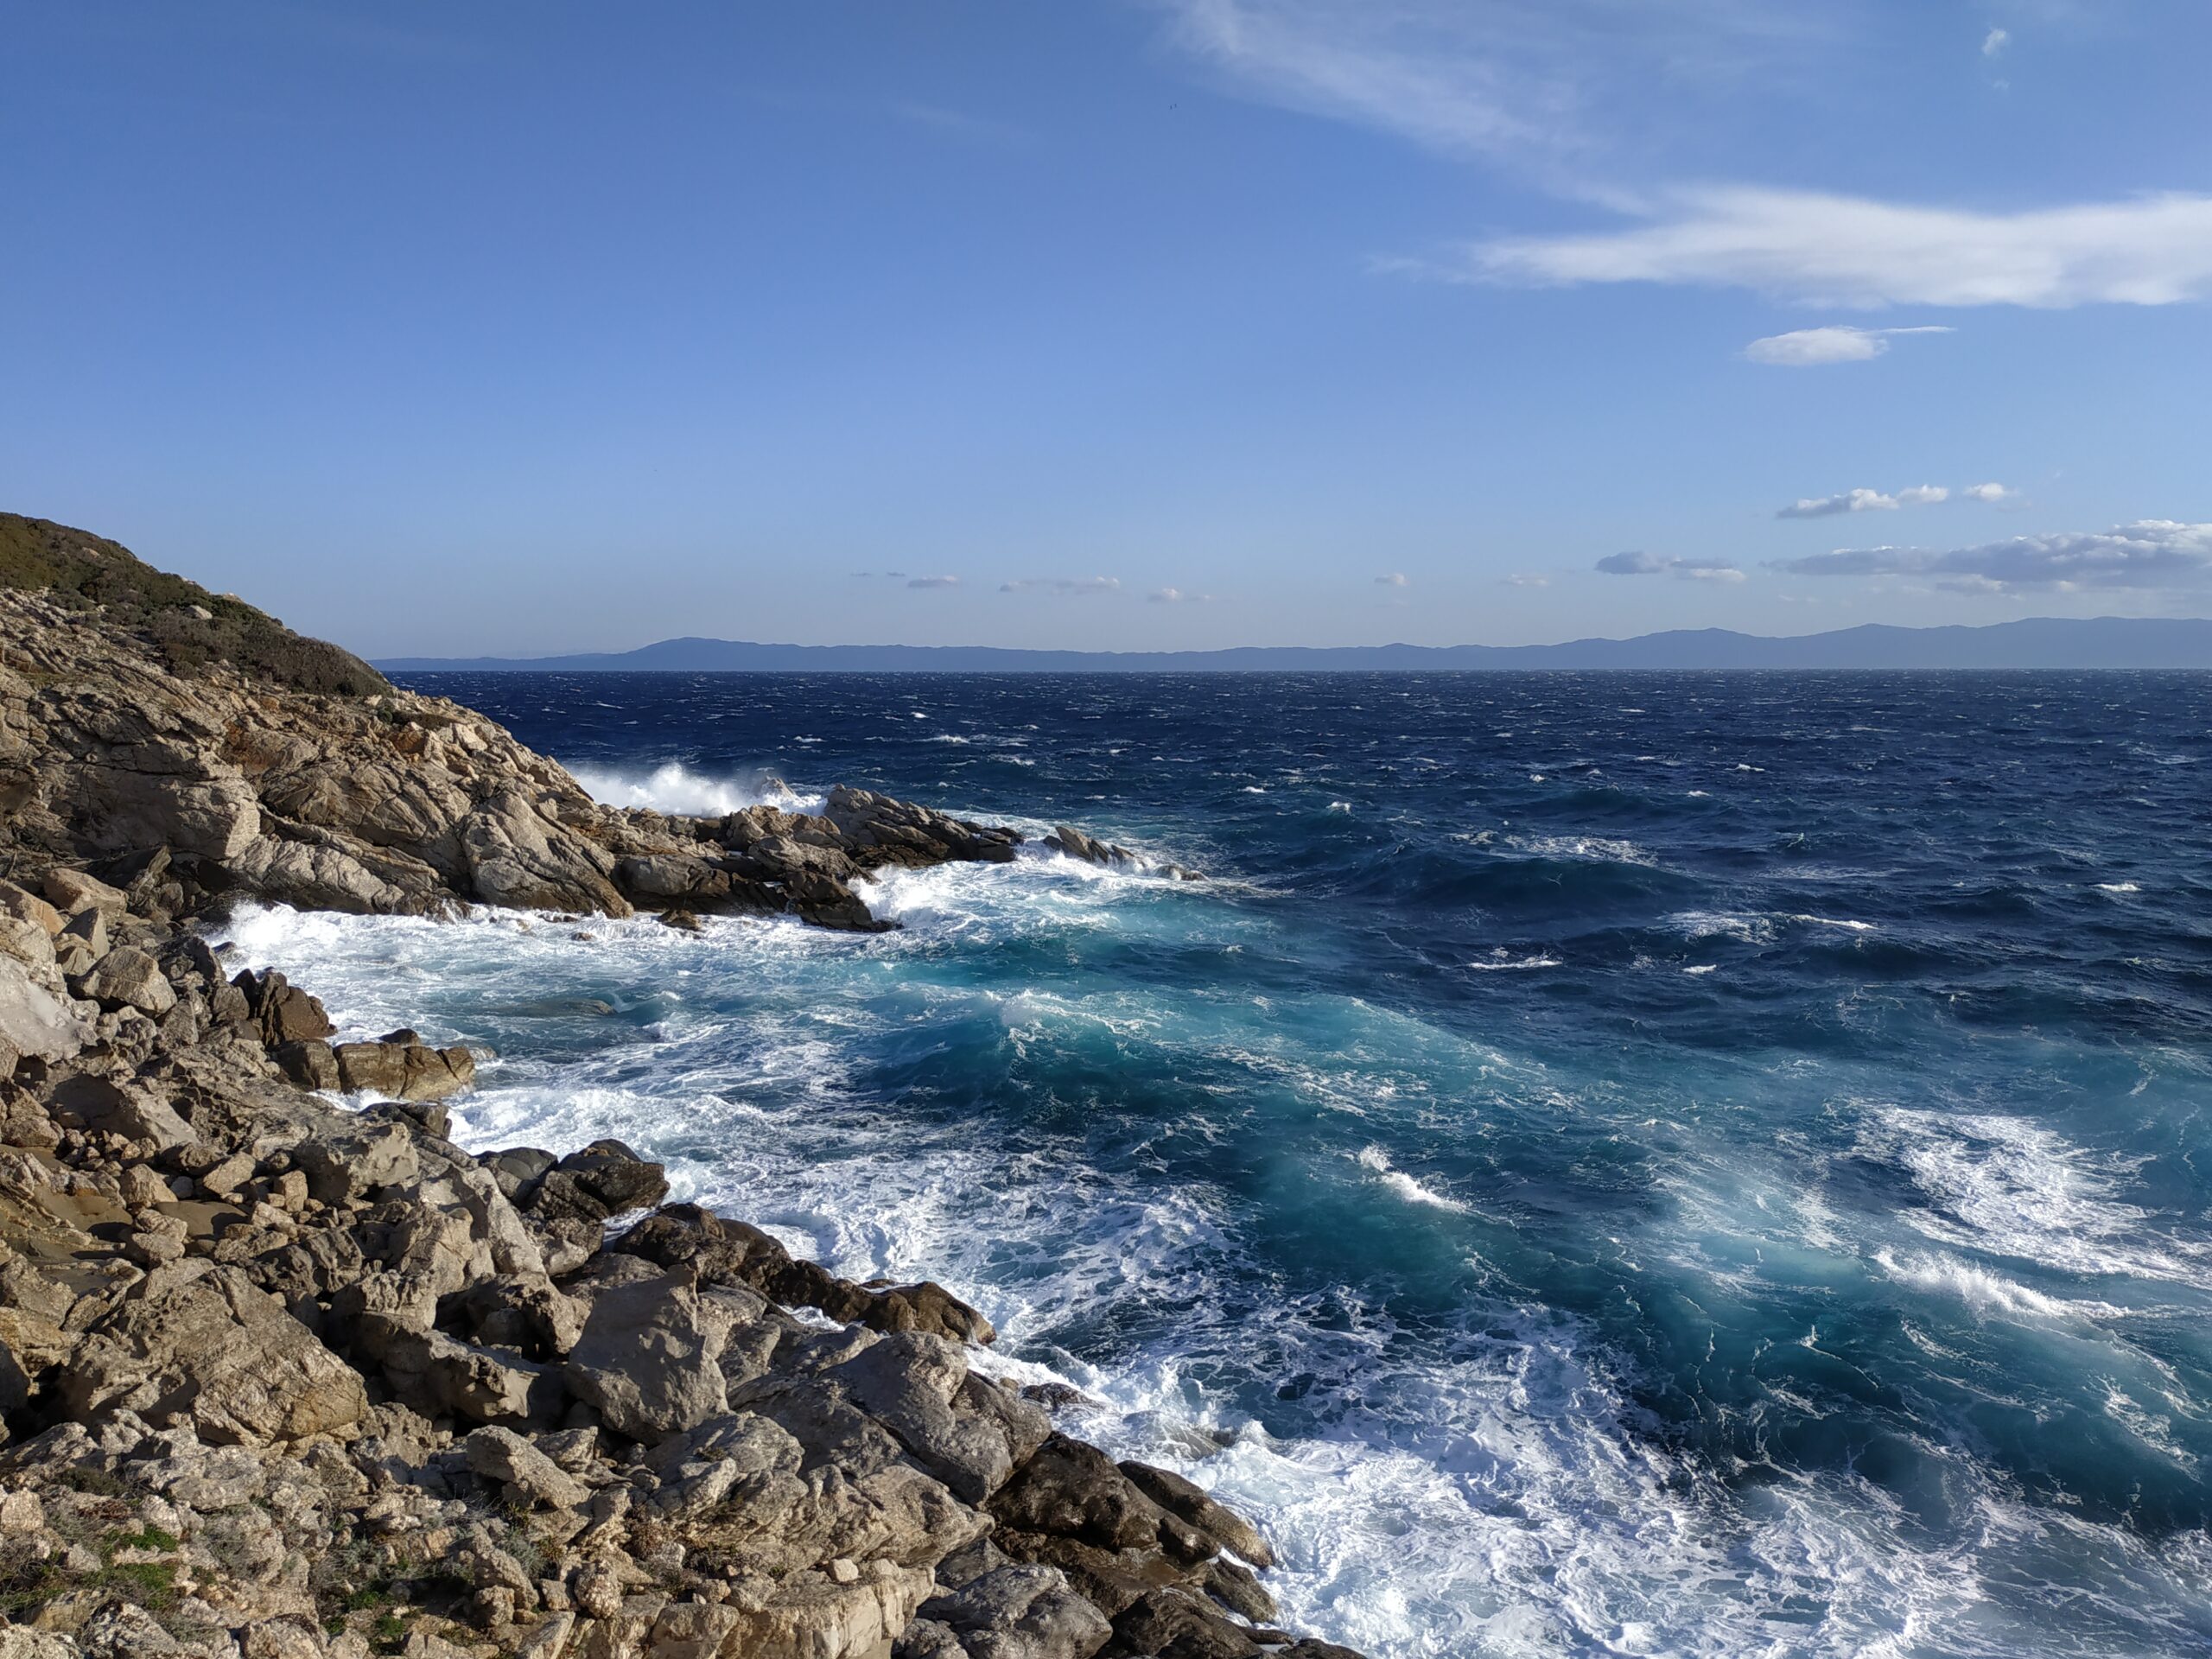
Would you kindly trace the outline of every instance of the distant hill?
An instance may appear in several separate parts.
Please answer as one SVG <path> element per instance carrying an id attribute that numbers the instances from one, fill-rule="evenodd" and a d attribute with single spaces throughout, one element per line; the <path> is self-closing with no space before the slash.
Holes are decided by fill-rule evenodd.
<path id="1" fill-rule="evenodd" d="M 1981 626 L 1904 627 L 1877 624 L 1796 637 L 1764 637 L 1719 629 L 1669 631 L 1624 639 L 1590 639 L 1550 645 L 1495 646 L 1252 647 L 1215 651 L 1118 652 L 892 645 L 808 646 L 688 638 L 666 640 L 625 652 L 529 658 L 394 658 L 376 664 L 387 672 L 489 671 L 858 672 L 1160 672 L 1509 670 L 2212 669 L 2212 619 L 2031 619 Z"/>

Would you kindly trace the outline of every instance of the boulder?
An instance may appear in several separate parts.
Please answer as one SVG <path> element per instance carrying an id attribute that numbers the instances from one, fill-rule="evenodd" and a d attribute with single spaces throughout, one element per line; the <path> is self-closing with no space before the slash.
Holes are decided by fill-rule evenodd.
<path id="1" fill-rule="evenodd" d="M 83 1010 L 54 983 L 12 956 L 0 956 L 0 1077 L 13 1071 L 17 1060 L 24 1055 L 54 1062 L 74 1057 L 92 1036 L 91 1025 Z"/>
<path id="2" fill-rule="evenodd" d="M 961 1348 L 943 1338 L 910 1332 L 888 1336 L 823 1375 L 843 1388 L 851 1402 L 892 1431 L 915 1460 L 964 1502 L 981 1504 L 1007 1482 L 1017 1465 L 1028 1459 L 1052 1433 L 1043 1412 L 987 1382 L 973 1389 Z"/>
<path id="3" fill-rule="evenodd" d="M 245 999 L 251 1018 L 257 1025 L 265 1045 L 273 1049 L 291 1042 L 325 1039 L 334 1033 L 334 1027 L 319 1000 L 289 983 L 282 973 L 272 970 L 258 975 L 245 969 L 232 981 Z"/>
<path id="4" fill-rule="evenodd" d="M 224 1443 L 294 1440 L 336 1433 L 359 1419 L 368 1406 L 360 1377 L 238 1268 L 193 1261 L 157 1268 L 126 1291 L 116 1306 L 91 1324 L 81 1344 L 60 1371 L 60 1391 L 73 1417 L 92 1421 L 126 1408 L 153 1424 L 190 1422 L 203 1440 Z"/>
<path id="5" fill-rule="evenodd" d="M 1172 1471 L 1133 1460 L 1124 1460 L 1116 1466 L 1141 1491 L 1173 1514 L 1206 1534 L 1256 1567 L 1272 1567 L 1276 1561 L 1271 1548 L 1252 1523 L 1216 1501 L 1194 1484 Z"/>
<path id="6" fill-rule="evenodd" d="M 537 1179 L 529 1206 L 533 1215 L 547 1221 L 570 1217 L 597 1222 L 625 1212 L 657 1205 L 669 1192 L 664 1165 L 645 1160 L 620 1140 L 601 1140 L 562 1159 Z"/>
<path id="7" fill-rule="evenodd" d="M 868 1659 L 887 1648 L 935 1588 L 929 1567 L 875 1560 L 866 1563 L 850 1583 L 808 1573 L 779 1582 L 748 1581 L 740 1586 L 727 1605 L 741 1616 L 726 1637 L 723 1653 L 749 1659 Z"/>
<path id="8" fill-rule="evenodd" d="M 397 1099 L 423 1102 L 443 1099 L 474 1082 L 475 1061 L 467 1049 L 457 1046 L 439 1050 L 420 1044 L 379 1041 L 340 1044 L 333 1051 L 340 1086 L 346 1093 L 373 1092 Z"/>
<path id="9" fill-rule="evenodd" d="M 1022 1531 L 1072 1537 L 1109 1550 L 1141 1548 L 1157 1543 L 1160 1510 L 1098 1448 L 1052 1432 L 1037 1452 L 985 1505 L 1002 1526 Z"/>
<path id="10" fill-rule="evenodd" d="M 104 1077 L 84 1074 L 62 1078 L 48 1093 L 45 1105 L 53 1120 L 65 1128 L 113 1134 L 132 1141 L 151 1141 L 160 1151 L 190 1145 L 200 1137 L 175 1111 L 139 1083 L 119 1084 Z"/>
<path id="11" fill-rule="evenodd" d="M 607 1427 L 628 1438 L 651 1445 L 697 1426 L 725 1409 L 726 1384 L 718 1365 L 724 1332 L 707 1318 L 693 1274 L 680 1269 L 611 1289 L 598 1297 L 565 1368 L 569 1386 L 577 1396 L 597 1408 Z"/>
<path id="12" fill-rule="evenodd" d="M 135 947 L 120 945 L 111 950 L 74 983 L 79 996 L 97 1001 L 108 1011 L 130 1007 L 156 1020 L 176 1006 L 176 994 L 151 954 Z"/>
<path id="13" fill-rule="evenodd" d="M 58 865 L 46 871 L 43 879 L 44 899 L 65 917 L 95 909 L 109 920 L 119 920 L 127 910 L 127 897 L 122 891 L 81 871 Z"/>
<path id="14" fill-rule="evenodd" d="M 481 1477 L 499 1482 L 531 1502 L 556 1509 L 577 1509 L 588 1501 L 590 1490 L 563 1471 L 527 1440 L 505 1427 L 486 1425 L 474 1431 L 465 1441 L 468 1467 Z"/>
<path id="15" fill-rule="evenodd" d="M 598 912 L 617 916 L 630 915 L 632 907 L 607 878 L 613 861 L 602 849 L 540 810 L 526 786 L 511 783 L 472 812 L 460 829 L 462 851 L 474 894 L 486 902 L 520 908 Z"/>
<path id="16" fill-rule="evenodd" d="M 1071 1589 L 1062 1572 L 1047 1565 L 1007 1565 L 976 1577 L 951 1593 L 935 1596 L 919 1608 L 919 1618 L 941 1624 L 956 1634 L 966 1659 L 1089 1659 L 1114 1637 L 1115 1627 L 1096 1606 Z"/>
<path id="17" fill-rule="evenodd" d="M 14 918 L 35 924 L 50 938 L 60 931 L 65 918 L 62 912 L 49 902 L 12 881 L 0 880 L 0 913 Z"/>
<path id="18" fill-rule="evenodd" d="M 398 1124 L 365 1120 L 302 1142 L 294 1149 L 295 1163 L 306 1176 L 310 1196 L 324 1204 L 344 1204 L 389 1186 L 402 1185 L 420 1178 L 422 1165 L 412 1134 Z"/>

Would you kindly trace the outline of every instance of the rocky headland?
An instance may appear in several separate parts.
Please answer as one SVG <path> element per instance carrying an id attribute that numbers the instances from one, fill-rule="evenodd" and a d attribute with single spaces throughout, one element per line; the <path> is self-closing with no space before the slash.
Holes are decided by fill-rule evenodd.
<path id="1" fill-rule="evenodd" d="M 1269 1547 L 1252 1526 L 1171 1471 L 1122 1461 L 1054 1429 L 1059 1390 L 1018 1390 L 974 1363 L 995 1332 L 944 1287 L 847 1281 L 738 1218 L 669 1202 L 664 1171 L 619 1143 L 473 1154 L 453 1143 L 442 1101 L 471 1086 L 478 1056 L 400 1031 L 341 1045 L 312 989 L 224 961 L 219 920 L 239 900 L 429 916 L 490 905 L 584 915 L 790 914 L 830 929 L 879 928 L 853 884 L 882 867 L 1011 858 L 1020 836 L 860 790 L 835 790 L 817 814 L 758 808 L 709 819 L 608 810 L 492 721 L 455 703 L 397 690 L 361 661 L 67 527 L 0 514 L 0 1658 L 513 1655 L 536 1659 L 1346 1659 L 1345 1651 L 1273 1628 Z M 1065 828 L 1055 839 L 1076 856 L 1128 857 Z"/>

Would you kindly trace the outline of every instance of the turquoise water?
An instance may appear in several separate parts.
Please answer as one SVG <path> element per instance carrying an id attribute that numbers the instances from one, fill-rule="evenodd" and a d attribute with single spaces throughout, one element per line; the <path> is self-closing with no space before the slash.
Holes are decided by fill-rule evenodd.
<path id="1" fill-rule="evenodd" d="M 472 1144 L 567 1144 L 611 1133 L 671 1163 L 682 1190 L 763 1222 L 849 1274 L 939 1276 L 999 1321 L 998 1368 L 1085 1389 L 1077 1432 L 1185 1470 L 1260 1516 L 1283 1547 L 1274 1587 L 1297 1620 L 1375 1654 L 2198 1654 L 2212 1649 L 2212 1076 L 2211 680 L 2182 676 L 1459 676 L 1264 677 L 424 677 L 575 767 L 602 798 L 706 811 L 853 781 L 1040 831 L 1061 819 L 1211 874 L 1200 886 L 1098 872 L 1050 855 L 889 876 L 868 894 L 904 931 L 864 939 L 733 918 L 695 940 L 654 925 L 490 917 L 464 925 L 257 913 L 237 924 L 247 954 L 283 965 L 365 1033 L 403 1023 L 500 1050 L 461 1116 Z"/>

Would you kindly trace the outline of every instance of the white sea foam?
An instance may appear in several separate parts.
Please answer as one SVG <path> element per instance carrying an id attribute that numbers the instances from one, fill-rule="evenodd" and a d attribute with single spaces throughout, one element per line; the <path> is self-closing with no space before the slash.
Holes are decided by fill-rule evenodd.
<path id="1" fill-rule="evenodd" d="M 1557 968 L 1562 965 L 1561 959 L 1544 953 L 1517 958 L 1511 957 L 1500 950 L 1490 958 L 1471 960 L 1465 964 L 1469 969 L 1478 971 L 1508 971 Z"/>
<path id="2" fill-rule="evenodd" d="M 2139 893 L 2141 889 L 2138 884 L 2132 881 L 2095 884 L 2096 890 L 2116 894 L 2126 894 Z"/>
<path id="3" fill-rule="evenodd" d="M 1920 1109 L 1889 1109 L 1876 1111 L 1859 1139 L 1861 1154 L 1896 1163 L 1909 1172 L 1925 1202 L 1902 1213 L 1908 1225 L 1942 1243 L 2014 1258 L 2057 1271 L 2181 1283 L 2202 1283 L 2212 1262 L 2212 1251 L 2197 1243 L 2160 1236 L 2150 1211 L 2125 1200 L 2120 1191 L 2141 1160 L 2091 1153 L 2031 1120 L 1995 1114 L 1948 1114 Z"/>
<path id="4" fill-rule="evenodd" d="M 819 808 L 824 798 L 820 794 L 798 791 L 763 770 L 722 779 L 705 778 L 671 760 L 641 776 L 632 772 L 589 766 L 571 768 L 572 775 L 594 799 L 608 806 L 646 808 L 673 816 L 719 817 L 754 805 L 772 805 L 786 810 L 808 811 Z"/>
<path id="5" fill-rule="evenodd" d="M 486 914 L 462 923 L 242 911 L 230 931 L 247 961 L 276 963 L 327 998 L 348 1033 L 411 1024 L 442 1039 L 498 1034 L 505 1053 L 454 1105 L 463 1144 L 570 1146 L 612 1135 L 669 1162 L 677 1192 L 741 1212 L 847 1275 L 937 1278 L 977 1302 L 1004 1333 L 982 1367 L 1027 1381 L 1067 1380 L 1090 1397 L 1066 1426 L 1111 1451 L 1176 1469 L 1256 1518 L 1281 1557 L 1266 1579 L 1289 1622 L 1386 1659 L 1489 1654 L 1519 1659 L 1644 1652 L 1690 1656 L 1999 1655 L 2032 1650 L 2034 1630 L 2002 1623 L 1989 1586 L 2012 1569 L 2005 1550 L 2056 1532 L 2100 1573 L 2088 1595 L 2175 1594 L 2212 1576 L 2212 1542 L 2172 1544 L 2022 1504 L 1951 1446 L 1929 1445 L 1967 1522 L 1948 1541 L 1903 1542 L 1896 1498 L 1847 1469 L 1743 1484 L 1656 1437 L 1617 1361 L 1568 1315 L 1539 1308 L 1482 1310 L 1440 1356 L 1350 1286 L 1332 1296 L 1327 1320 L 1301 1305 L 1224 1312 L 1229 1287 L 1255 1284 L 1236 1216 L 1209 1182 L 1168 1184 L 1072 1156 L 1052 1136 L 976 1135 L 972 1117 L 906 1112 L 861 1071 L 856 1035 L 925 1049 L 954 1021 L 985 1019 L 1019 1056 L 1089 1032 L 1219 1065 L 1324 1110 L 1382 1115 L 1439 1066 L 1399 1061 L 1446 1039 L 1413 1017 L 1364 1008 L 1351 1039 L 1314 1029 L 1345 999 L 1327 996 L 1247 1026 L 1234 1053 L 1184 1001 L 1119 984 L 1089 992 L 1048 981 L 1007 996 L 939 976 L 947 945 L 1210 912 L 1165 901 L 1161 886 L 1026 855 L 1014 863 L 886 874 L 873 895 L 908 905 L 909 932 L 857 939 L 777 922 L 710 919 L 702 936 L 677 936 L 648 918 L 565 925 Z M 1884 1247 L 1870 1258 L 1892 1284 L 1990 1318 L 2073 1333 L 2102 1314 L 1948 1254 Z M 1239 1402 L 1237 1376 L 1305 1376 L 1327 1403 L 1306 1438 L 1274 1439 Z M 1059 1334 L 1106 1311 L 1165 1307 L 1178 1318 L 1104 1370 L 1062 1348 Z M 1469 1211 L 1370 1144 L 1325 1174 L 1441 1215 Z M 1462 1045 L 1455 1058 L 1572 1124 L 1586 1106 L 1525 1060 Z M 2133 1435 L 2159 1436 L 2170 1409 L 2132 1379 L 2106 1404 Z M 1203 1083 L 1173 1129 L 1239 1144 L 1236 1113 L 1210 1113 Z M 1453 1122 L 1465 1122 L 1470 1087 L 1453 1089 Z M 1753 1206 L 1716 1204 L 1713 1228 Z"/>
<path id="6" fill-rule="evenodd" d="M 1369 1146 L 1357 1154 L 1357 1163 L 1380 1178 L 1381 1183 L 1409 1202 L 1461 1214 L 1468 1213 L 1469 1205 L 1427 1186 L 1413 1176 L 1395 1168 L 1387 1154 L 1379 1147 Z"/>

